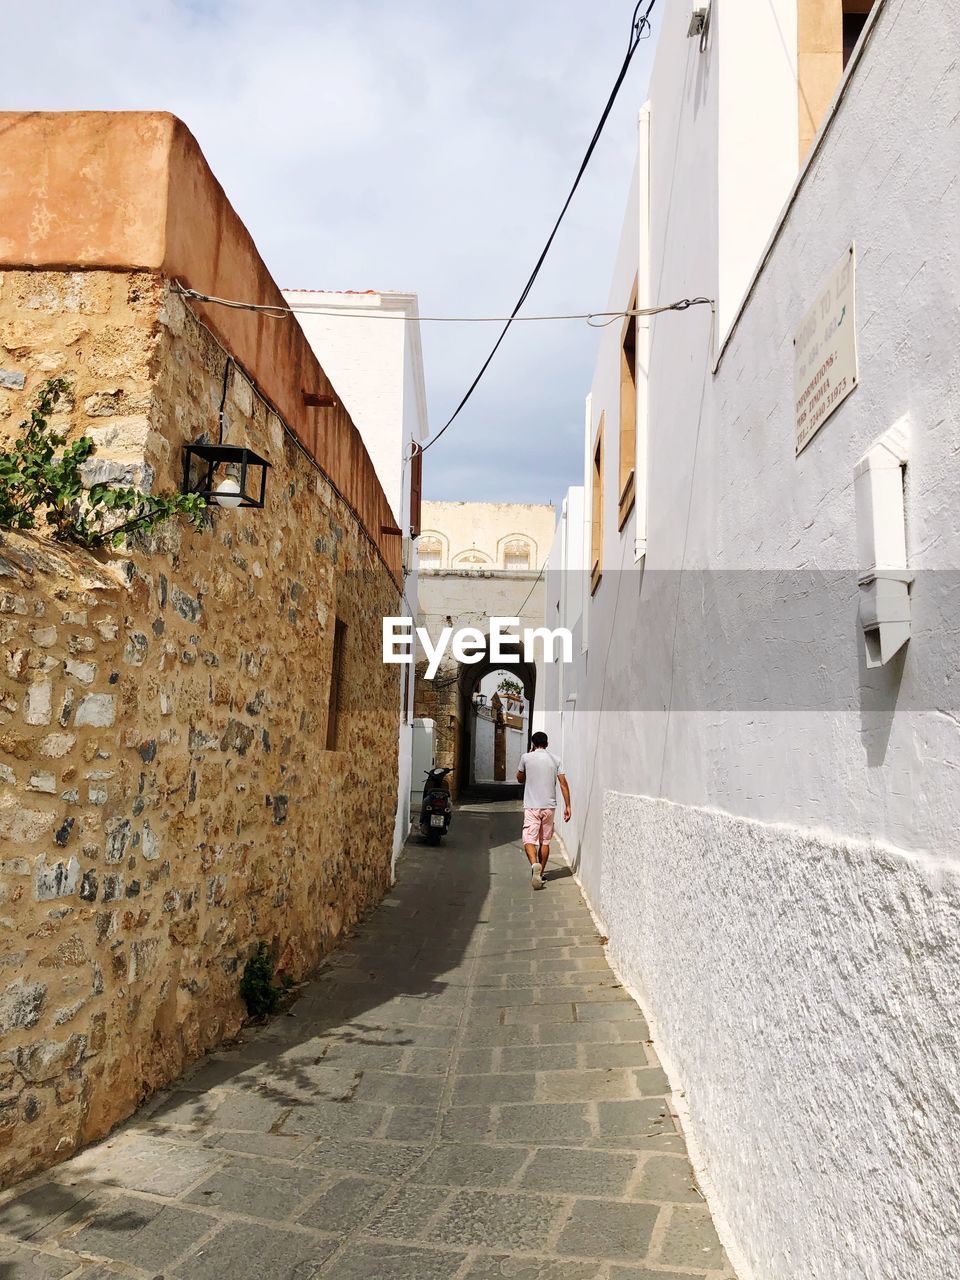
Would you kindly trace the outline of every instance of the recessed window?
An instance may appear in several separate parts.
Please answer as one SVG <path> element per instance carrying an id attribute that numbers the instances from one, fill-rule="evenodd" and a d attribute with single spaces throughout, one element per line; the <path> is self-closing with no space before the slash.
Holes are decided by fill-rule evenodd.
<path id="1" fill-rule="evenodd" d="M 800 161 L 804 160 L 822 123 L 840 80 L 866 24 L 875 0 L 797 0 L 797 70 Z"/>
<path id="2" fill-rule="evenodd" d="M 507 543 L 504 549 L 504 569 L 515 571 L 525 571 L 531 568 L 531 557 L 530 546 L 522 540 L 516 540 Z"/>
<path id="3" fill-rule="evenodd" d="M 842 23 L 842 64 L 845 69 L 856 45 L 862 33 L 873 5 L 873 0 L 843 0 Z"/>
<path id="4" fill-rule="evenodd" d="M 603 454 L 604 414 L 601 414 L 593 457 L 591 501 L 591 595 L 595 592 L 602 576 L 603 504 Z"/>
<path id="5" fill-rule="evenodd" d="M 421 537 L 418 546 L 418 564 L 421 569 L 439 569 L 442 565 L 442 547 L 439 539 Z"/>
<path id="6" fill-rule="evenodd" d="M 622 530 L 635 504 L 635 475 L 637 396 L 636 354 L 637 348 L 637 316 L 626 316 L 623 328 L 621 346 L 620 377 L 619 483 L 618 516 L 618 529 Z M 637 305 L 637 287 L 635 283 L 628 310 L 634 311 Z"/>
<path id="7" fill-rule="evenodd" d="M 337 618 L 335 625 L 329 694 L 326 745 L 327 750 L 342 750 L 342 739 L 343 718 L 342 714 L 344 659 L 347 627 L 345 623 Z"/>

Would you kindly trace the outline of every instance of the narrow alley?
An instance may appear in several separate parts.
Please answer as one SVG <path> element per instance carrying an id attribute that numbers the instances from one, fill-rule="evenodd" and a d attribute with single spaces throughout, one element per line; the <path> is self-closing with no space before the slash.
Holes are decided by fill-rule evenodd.
<path id="1" fill-rule="evenodd" d="M 569 869 L 555 860 L 544 892 L 532 894 L 519 841 L 519 810 L 512 804 L 482 802 L 461 806 L 444 848 L 427 848 L 414 837 L 401 860 L 397 885 L 286 1012 L 233 1047 L 212 1055 L 104 1142 L 8 1193 L 0 1204 L 1 1280 L 105 1280 L 109 1276 L 199 1280 L 309 1280 L 313 1277 L 394 1280 L 655 1280 L 732 1278 L 665 1097 L 669 1089 L 638 1009 L 610 971 L 591 918 Z"/>

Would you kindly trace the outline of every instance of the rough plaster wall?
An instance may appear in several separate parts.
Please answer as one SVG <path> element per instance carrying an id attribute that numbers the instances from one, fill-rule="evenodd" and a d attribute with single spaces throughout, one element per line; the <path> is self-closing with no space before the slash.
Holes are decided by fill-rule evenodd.
<path id="1" fill-rule="evenodd" d="M 660 1022 L 658 1044 L 687 1100 L 719 1208 L 763 1280 L 802 1276 L 931 1279 L 953 1274 L 959 1153 L 950 1143 L 960 1082 L 946 1046 L 955 1028 L 956 948 L 942 922 L 954 914 L 960 711 L 956 570 L 960 549 L 955 510 L 958 447 L 956 313 L 960 268 L 956 245 L 959 84 L 954 68 L 957 7 L 888 0 L 825 141 L 803 183 L 714 378 L 705 372 L 709 321 L 701 312 L 656 320 L 651 355 L 649 552 L 640 571 L 606 575 L 588 611 L 588 649 L 565 675 L 579 698 L 557 721 L 574 794 L 574 819 L 566 839 L 628 979 L 645 990 Z M 906 480 L 909 563 L 916 572 L 911 645 L 888 670 L 867 672 L 858 628 L 853 465 L 879 434 L 905 414 L 912 434 Z M 661 43 L 652 99 L 655 254 L 663 297 L 707 291 L 716 265 L 709 152 L 700 104 L 668 92 L 682 34 Z M 858 245 L 857 316 L 861 383 L 801 456 L 794 458 L 792 338 L 820 283 L 853 238 Z M 592 409 L 616 410 L 612 340 L 604 337 Z M 603 825 L 604 795 L 611 790 L 678 802 L 667 818 L 651 801 L 617 801 L 623 812 Z M 910 1212 L 907 1230 L 891 1205 Z"/>
<path id="2" fill-rule="evenodd" d="M 809 829 L 755 822 L 721 812 L 607 791 L 604 808 L 604 840 L 619 853 L 605 864 L 599 903 L 615 964 L 641 984 L 674 1080 L 684 1086 L 690 1122 L 735 1238 L 761 1280 L 938 1280 L 954 1275 L 960 1242 L 960 1083 L 956 1055 L 960 1016 L 955 994 L 960 980 L 960 876 L 948 862 Z"/>
<path id="3" fill-rule="evenodd" d="M 0 916 L 0 973 L 14 977 L 0 997 L 0 1168 L 3 1181 L 50 1163 L 103 1133 L 194 1058 L 237 1030 L 244 1016 L 237 987 L 246 956 L 261 939 L 274 949 L 280 970 L 298 979 L 388 885 L 395 813 L 398 700 L 396 670 L 381 665 L 379 616 L 396 608 L 396 589 L 341 502 L 238 375 L 228 398 L 228 440 L 243 439 L 272 460 L 266 510 L 216 514 L 203 534 L 172 526 L 132 554 L 100 564 L 84 553 L 51 549 L 36 537 L 6 537 L 0 547 L 0 834 L 3 846 Z M 158 279 L 120 274 L 7 272 L 0 285 L 0 335 L 7 431 L 14 428 L 42 377 L 63 372 L 74 384 L 73 406 L 61 424 L 98 440 L 98 467 L 149 466 L 160 490 L 178 484 L 181 442 L 214 427 L 224 353 Z M 341 750 L 325 751 L 333 617 L 347 622 Z"/>

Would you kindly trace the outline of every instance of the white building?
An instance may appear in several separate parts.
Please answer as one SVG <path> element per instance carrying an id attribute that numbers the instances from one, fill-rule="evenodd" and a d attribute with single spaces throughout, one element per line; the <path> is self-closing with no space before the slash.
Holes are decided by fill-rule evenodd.
<path id="1" fill-rule="evenodd" d="M 637 170 L 613 277 L 610 309 L 646 308 L 702 296 L 716 303 L 605 330 L 587 407 L 584 488 L 569 491 L 546 577 L 547 623 L 575 629 L 575 664 L 549 670 L 546 727 L 573 787 L 573 818 L 562 834 L 621 973 L 647 1006 L 708 1195 L 743 1280 L 940 1280 L 956 1273 L 960 1229 L 959 1063 L 960 859 L 960 600 L 955 573 L 960 555 L 960 367 L 958 363 L 960 79 L 956 72 L 958 5 L 909 0 L 853 5 L 834 0 L 714 0 L 706 33 L 691 35 L 691 4 L 672 0 L 658 6 L 659 42 L 648 102 L 640 114 Z M 865 636 L 875 569 L 890 592 L 901 590 L 905 566 L 914 583 L 883 631 Z M 822 351 L 808 368 L 810 308 Z M 810 437 L 811 405 L 833 409 Z M 891 657 L 888 651 L 908 617 L 910 640 Z M 859 461 L 888 463 L 855 483 Z"/>
<path id="2" fill-rule="evenodd" d="M 416 616 L 418 583 L 414 538 L 419 534 L 421 481 L 419 444 L 429 436 L 417 294 L 393 292 L 344 293 L 292 289 L 284 293 L 313 349 L 355 423 L 372 460 L 404 543 L 405 593 L 410 617 Z M 394 863 L 410 830 L 412 729 L 414 689 L 412 666 L 398 666 L 402 712 L 398 750 L 399 773 L 398 800 L 394 838 Z"/>

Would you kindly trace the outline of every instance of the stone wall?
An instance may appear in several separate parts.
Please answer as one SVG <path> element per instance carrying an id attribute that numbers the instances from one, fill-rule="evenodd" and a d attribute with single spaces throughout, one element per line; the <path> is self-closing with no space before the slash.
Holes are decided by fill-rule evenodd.
<path id="1" fill-rule="evenodd" d="M 227 440 L 247 444 L 271 460 L 265 510 L 215 511 L 203 533 L 174 525 L 122 555 L 98 558 L 29 536 L 3 537 L 0 561 L 0 1184 L 55 1161 L 107 1131 L 196 1057 L 239 1030 L 245 1012 L 237 991 L 245 959 L 261 940 L 273 949 L 280 972 L 299 979 L 387 887 L 397 791 L 398 669 L 380 662 L 380 616 L 398 611 L 396 583 L 349 508 L 238 367 L 228 384 Z M 183 443 L 215 432 L 226 354 L 160 275 L 129 271 L 10 271 L 0 277 L 0 437 L 10 440 L 41 380 L 63 374 L 74 388 L 61 424 L 98 441 L 89 479 L 139 479 L 165 492 L 178 487 Z M 335 618 L 346 623 L 338 750 L 325 749 Z"/>

